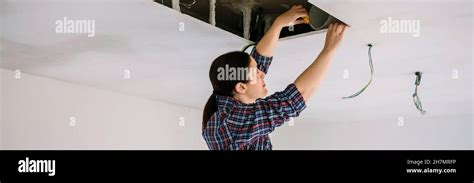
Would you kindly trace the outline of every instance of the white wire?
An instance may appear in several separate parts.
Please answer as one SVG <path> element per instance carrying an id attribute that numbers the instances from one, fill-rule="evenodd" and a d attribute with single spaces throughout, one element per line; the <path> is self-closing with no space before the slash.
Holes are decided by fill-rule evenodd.
<path id="1" fill-rule="evenodd" d="M 194 1 L 191 3 L 179 3 L 189 9 L 196 3 L 196 0 L 192 0 Z"/>

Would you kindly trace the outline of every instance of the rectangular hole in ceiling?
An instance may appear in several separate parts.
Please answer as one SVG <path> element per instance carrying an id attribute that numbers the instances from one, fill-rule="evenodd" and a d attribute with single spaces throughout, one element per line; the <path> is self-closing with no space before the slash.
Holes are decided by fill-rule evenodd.
<path id="1" fill-rule="evenodd" d="M 308 11 L 310 15 L 311 24 L 302 24 L 296 25 L 292 28 L 288 27 L 284 28 L 280 34 L 280 38 L 289 37 L 305 33 L 313 32 L 327 29 L 329 23 L 341 21 L 310 3 L 306 0 L 281 0 L 277 1 L 273 0 L 215 0 L 215 26 L 219 28 L 254 42 L 258 42 L 271 25 L 276 17 L 283 13 L 294 5 L 303 5 Z M 179 10 L 183 13 L 212 25 L 211 23 L 212 17 L 210 0 L 154 0 L 158 3 L 173 9 L 173 3 L 179 3 Z"/>

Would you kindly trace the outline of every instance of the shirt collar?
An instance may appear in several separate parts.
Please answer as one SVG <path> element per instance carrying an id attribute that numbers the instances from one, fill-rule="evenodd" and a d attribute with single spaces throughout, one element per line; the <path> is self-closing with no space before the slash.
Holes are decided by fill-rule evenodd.
<path id="1" fill-rule="evenodd" d="M 232 106 L 234 106 L 240 104 L 240 103 L 241 102 L 236 99 L 232 97 L 219 95 L 216 95 L 217 104 L 218 108 L 226 108 Z"/>

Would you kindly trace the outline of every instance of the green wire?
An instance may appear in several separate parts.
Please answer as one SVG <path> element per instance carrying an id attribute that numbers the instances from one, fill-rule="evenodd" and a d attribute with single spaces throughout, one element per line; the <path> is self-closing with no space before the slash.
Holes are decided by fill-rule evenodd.
<path id="1" fill-rule="evenodd" d="M 371 76 L 369 81 L 361 90 L 354 94 L 350 96 L 344 97 L 342 98 L 345 99 L 353 98 L 359 95 L 363 92 L 364 92 L 366 88 L 369 88 L 367 87 L 371 84 L 373 77 L 373 73 L 374 71 L 373 66 L 371 52 L 371 48 L 374 46 L 371 44 L 366 45 L 370 48 L 368 49 L 369 63 Z"/>
<path id="2" fill-rule="evenodd" d="M 415 93 L 412 95 L 414 103 L 416 107 L 421 113 L 423 115 L 427 112 L 423 109 L 421 101 L 419 98 L 418 93 L 418 86 L 420 85 L 422 73 L 421 72 L 417 72 L 415 73 L 417 77 L 415 83 L 416 87 L 415 85 Z"/>

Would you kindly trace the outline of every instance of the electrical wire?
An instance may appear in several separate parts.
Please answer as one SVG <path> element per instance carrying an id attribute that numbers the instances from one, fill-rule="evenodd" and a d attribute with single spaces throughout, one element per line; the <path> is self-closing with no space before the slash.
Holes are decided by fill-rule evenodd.
<path id="1" fill-rule="evenodd" d="M 414 103 L 416 107 L 421 113 L 423 115 L 427 112 L 423 109 L 421 101 L 419 98 L 418 93 L 418 86 L 420 85 L 421 81 L 422 74 L 421 72 L 417 72 L 414 74 L 418 77 L 416 77 L 415 86 L 415 93 L 412 95 Z"/>
<path id="2" fill-rule="evenodd" d="M 182 5 L 187 8 L 190 9 L 196 2 L 196 0 L 192 0 L 194 1 L 191 3 L 181 3 L 180 1 L 180 5 Z"/>
<path id="3" fill-rule="evenodd" d="M 368 89 L 368 87 L 371 83 L 373 79 L 373 73 L 374 71 L 373 66 L 371 52 L 371 48 L 374 46 L 371 44 L 366 45 L 369 47 L 368 50 L 369 63 L 371 76 L 370 75 L 370 79 L 369 81 L 361 90 L 354 94 L 350 96 L 344 97 L 342 98 L 345 99 L 353 98 L 359 95 L 363 92 L 364 92 L 367 87 Z"/>
<path id="4" fill-rule="evenodd" d="M 246 52 L 249 47 L 257 45 L 255 44 L 257 43 L 252 43 L 246 46 L 240 51 L 245 52 Z"/>

